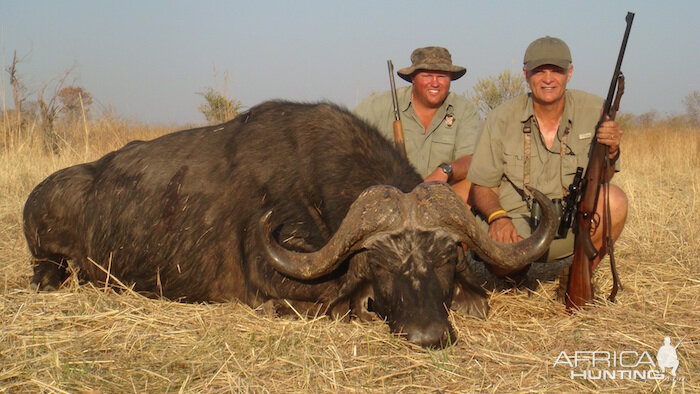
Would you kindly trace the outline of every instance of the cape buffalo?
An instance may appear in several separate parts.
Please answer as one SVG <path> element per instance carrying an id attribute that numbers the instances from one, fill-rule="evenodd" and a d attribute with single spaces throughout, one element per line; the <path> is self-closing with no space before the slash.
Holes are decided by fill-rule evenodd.
<path id="1" fill-rule="evenodd" d="M 348 315 L 366 318 L 375 314 L 386 320 L 392 331 L 422 346 L 443 346 L 456 340 L 445 309 L 450 308 L 485 317 L 488 307 L 484 292 L 471 278 L 462 246 L 463 242 L 490 263 L 507 271 L 522 268 L 545 251 L 555 232 L 554 214 L 543 195 L 536 193 L 545 210 L 545 223 L 529 238 L 514 245 L 499 245 L 475 229 L 474 218 L 447 184 L 423 184 L 420 176 L 377 131 L 341 107 L 329 103 L 309 104 L 275 101 L 260 104 L 223 125 L 178 131 L 150 141 L 135 141 L 93 162 L 62 169 L 48 177 L 30 193 L 24 209 L 24 231 L 33 259 L 33 287 L 49 290 L 57 288 L 68 277 L 68 260 L 80 279 L 104 285 L 110 275 L 140 292 L 187 302 L 224 302 L 237 299 L 251 306 L 271 306 L 280 311 L 286 304 L 310 313 L 315 309 L 335 316 Z"/>

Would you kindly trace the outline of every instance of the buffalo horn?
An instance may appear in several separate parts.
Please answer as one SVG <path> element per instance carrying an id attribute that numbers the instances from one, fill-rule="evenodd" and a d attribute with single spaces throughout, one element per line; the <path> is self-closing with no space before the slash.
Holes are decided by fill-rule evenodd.
<path id="1" fill-rule="evenodd" d="M 494 241 L 477 225 L 474 216 L 452 190 L 439 184 L 423 184 L 415 189 L 417 204 L 421 207 L 423 224 L 427 227 L 443 228 L 456 235 L 459 241 L 464 242 L 498 273 L 504 275 L 521 269 L 534 261 L 546 252 L 556 232 L 558 219 L 552 202 L 543 194 L 534 188 L 528 187 L 542 208 L 543 217 L 536 231 L 529 237 L 516 243 L 505 244 Z M 426 189 L 419 193 L 419 188 Z"/>
<path id="2" fill-rule="evenodd" d="M 363 247 L 364 241 L 378 231 L 383 231 L 398 227 L 405 219 L 406 214 L 402 210 L 399 203 L 403 195 L 402 191 L 390 186 L 380 185 L 368 188 L 353 202 L 338 229 L 333 235 L 326 245 L 317 251 L 308 253 L 297 252 L 286 249 L 277 242 L 272 235 L 271 220 L 272 212 L 268 211 L 259 221 L 258 232 L 259 241 L 263 248 L 263 253 L 267 260 L 278 272 L 300 280 L 311 280 L 330 273 L 351 253 Z"/>

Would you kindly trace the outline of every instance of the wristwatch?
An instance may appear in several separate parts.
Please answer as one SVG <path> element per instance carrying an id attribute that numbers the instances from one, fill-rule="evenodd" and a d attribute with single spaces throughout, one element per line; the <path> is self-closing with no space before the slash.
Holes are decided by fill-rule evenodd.
<path id="1" fill-rule="evenodd" d="M 452 165 L 443 162 L 438 166 L 447 176 L 447 183 L 448 183 L 452 180 L 453 174 L 453 169 Z"/>

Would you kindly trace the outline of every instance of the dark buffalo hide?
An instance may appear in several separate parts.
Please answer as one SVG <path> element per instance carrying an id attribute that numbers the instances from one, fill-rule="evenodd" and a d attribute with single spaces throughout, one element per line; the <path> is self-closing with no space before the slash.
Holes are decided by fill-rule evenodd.
<path id="1" fill-rule="evenodd" d="M 308 104 L 274 101 L 258 105 L 229 122 L 219 125 L 175 132 L 150 141 L 136 141 L 95 161 L 59 170 L 38 185 L 29 196 L 24 211 L 24 231 L 33 259 L 33 286 L 48 290 L 57 288 L 68 277 L 67 262 L 72 261 L 80 279 L 103 285 L 109 275 L 137 291 L 184 302 L 225 302 L 237 299 L 251 306 L 271 306 L 280 311 L 288 304 L 299 310 L 367 318 L 376 313 L 387 321 L 392 330 L 423 346 L 442 346 L 456 339 L 447 318 L 448 307 L 485 317 L 488 306 L 482 289 L 473 283 L 462 247 L 464 242 L 488 261 L 514 269 L 526 264 L 525 260 L 543 252 L 552 235 L 540 230 L 517 246 L 494 245 L 473 227 L 473 218 L 447 185 L 425 183 L 408 162 L 374 129 L 345 110 L 329 103 Z"/>

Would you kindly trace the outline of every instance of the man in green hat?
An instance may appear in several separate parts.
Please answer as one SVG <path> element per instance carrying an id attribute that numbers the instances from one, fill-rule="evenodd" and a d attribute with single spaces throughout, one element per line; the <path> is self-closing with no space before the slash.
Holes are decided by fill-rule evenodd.
<path id="1" fill-rule="evenodd" d="M 500 242 L 511 243 L 529 236 L 533 226 L 533 200 L 525 187 L 529 185 L 541 191 L 557 203 L 567 195 L 577 167 L 587 168 L 590 148 L 603 105 L 603 98 L 582 91 L 566 89 L 573 72 L 572 58 L 568 47 L 561 39 L 547 36 L 533 41 L 525 52 L 523 70 L 530 92 L 505 102 L 489 114 L 476 147 L 467 178 L 472 184 L 468 201 L 481 216 L 491 238 Z M 617 240 L 624 226 L 628 207 L 626 194 L 615 185 L 610 185 L 610 208 L 612 215 L 612 239 Z M 597 135 L 598 142 L 609 147 L 609 157 L 618 171 L 619 165 L 621 129 L 615 121 L 604 121 Z M 541 261 L 552 261 L 572 255 L 574 236 L 569 228 L 567 236 L 553 241 L 548 252 L 542 257 Z M 592 238 L 597 249 L 602 245 L 602 226 L 598 226 Z M 602 212 L 602 198 L 598 198 L 597 215 Z"/>
<path id="2" fill-rule="evenodd" d="M 411 56 L 411 66 L 399 69 L 396 74 L 412 85 L 397 89 L 398 104 L 404 133 L 405 145 L 408 159 L 426 181 L 440 181 L 449 183 L 466 202 L 469 184 L 465 179 L 481 124 L 477 109 L 466 97 L 450 92 L 451 81 L 459 79 L 466 73 L 466 68 L 452 64 L 451 54 L 446 48 L 432 46 L 415 49 Z M 387 92 L 370 96 L 358 105 L 352 112 L 377 127 L 385 137 L 393 142 L 393 128 L 394 116 L 391 92 Z"/>

